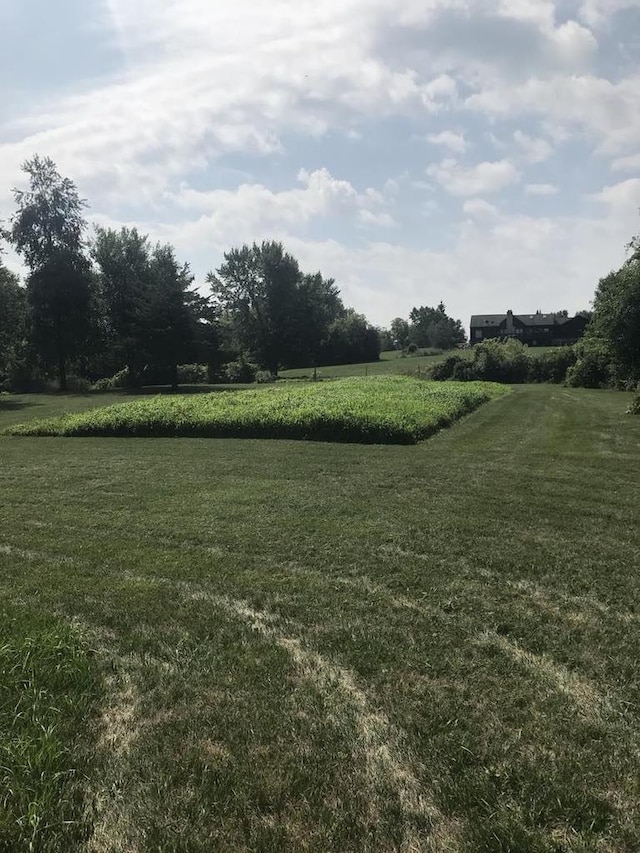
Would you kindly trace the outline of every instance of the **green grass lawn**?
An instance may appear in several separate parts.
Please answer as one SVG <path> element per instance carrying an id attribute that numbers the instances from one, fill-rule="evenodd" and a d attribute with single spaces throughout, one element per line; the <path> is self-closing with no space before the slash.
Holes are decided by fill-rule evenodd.
<path id="1" fill-rule="evenodd" d="M 472 349 L 457 349 L 444 352 L 428 351 L 424 354 L 406 356 L 400 351 L 385 351 L 380 354 L 380 360 L 376 362 L 363 363 L 348 365 L 325 366 L 317 368 L 317 378 L 342 378 L 352 376 L 371 376 L 393 374 L 428 375 L 430 368 L 453 354 L 458 354 L 471 357 Z M 283 370 L 279 374 L 282 379 L 311 379 L 313 375 L 313 367 Z M 528 353 L 535 355 L 539 355 L 556 349 L 551 347 L 529 348 Z"/>
<path id="2" fill-rule="evenodd" d="M 0 850 L 176 851 L 460 851 L 464 853 L 636 851 L 640 834 L 639 754 L 640 650 L 640 418 L 624 415 L 631 395 L 548 386 L 522 386 L 416 447 L 224 439 L 0 438 L 0 670 Z M 35 416 L 96 405 L 96 398 L 1 398 L 0 427 Z"/>

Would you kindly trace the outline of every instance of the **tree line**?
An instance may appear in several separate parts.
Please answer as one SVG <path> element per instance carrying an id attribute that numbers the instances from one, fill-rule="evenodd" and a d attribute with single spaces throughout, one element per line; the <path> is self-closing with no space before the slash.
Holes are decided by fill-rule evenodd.
<path id="1" fill-rule="evenodd" d="M 56 376 L 61 390 L 67 390 L 71 374 L 94 381 L 121 372 L 129 385 L 179 383 L 178 365 L 207 364 L 210 381 L 217 377 L 226 362 L 252 363 L 275 376 L 281 368 L 373 361 L 379 357 L 381 336 L 365 317 L 344 305 L 334 279 L 302 272 L 296 259 L 273 240 L 229 250 L 220 268 L 208 274 L 209 296 L 198 293 L 188 264 L 179 262 L 171 244 L 154 244 L 134 228 L 98 228 L 87 238 L 86 204 L 72 181 L 60 175 L 53 160 L 36 156 L 22 165 L 30 183 L 28 190 L 14 190 L 16 211 L 2 235 L 23 259 L 28 269 L 25 285 L 0 261 L 0 383 L 15 389 L 26 388 L 39 377 Z"/>

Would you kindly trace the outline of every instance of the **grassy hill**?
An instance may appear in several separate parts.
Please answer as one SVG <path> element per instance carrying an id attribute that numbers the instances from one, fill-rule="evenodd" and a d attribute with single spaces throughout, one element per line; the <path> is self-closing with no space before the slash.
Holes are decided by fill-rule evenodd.
<path id="1" fill-rule="evenodd" d="M 431 367 L 454 353 L 471 356 L 472 349 L 442 352 L 425 350 L 413 355 L 404 356 L 401 351 L 387 351 L 380 353 L 380 361 L 347 365 L 324 366 L 317 368 L 317 377 L 322 378 L 341 378 L 349 376 L 369 376 L 398 373 L 417 374 L 426 375 Z M 309 379 L 313 377 L 313 367 L 285 370 L 280 372 L 280 378 L 298 379 L 302 378 Z M 553 350 L 553 347 L 540 347 L 527 350 L 534 355 L 539 355 Z"/>
<path id="2" fill-rule="evenodd" d="M 630 397 L 621 393 L 523 385 L 417 447 L 247 440 L 0 437 L 0 789 L 13 792 L 0 802 L 0 849 L 68 850 L 471 851 L 632 851 L 640 838 L 639 723 L 640 596 L 636 572 L 640 558 L 640 419 L 624 415 Z M 0 427 L 36 416 L 97 405 L 98 398 L 0 398 Z"/>

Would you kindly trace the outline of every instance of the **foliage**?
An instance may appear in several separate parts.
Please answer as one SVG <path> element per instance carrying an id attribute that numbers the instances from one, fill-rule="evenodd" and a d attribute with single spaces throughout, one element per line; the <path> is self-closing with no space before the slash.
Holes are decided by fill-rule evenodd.
<path id="1" fill-rule="evenodd" d="M 409 339 L 420 347 L 427 347 L 441 349 L 451 349 L 460 344 L 464 343 L 466 339 L 465 333 L 460 320 L 455 320 L 447 315 L 445 306 L 441 301 L 436 308 L 425 306 L 413 308 L 410 314 Z"/>
<path id="2" fill-rule="evenodd" d="M 369 324 L 364 315 L 359 314 L 352 309 L 346 309 L 329 326 L 326 339 L 318 355 L 318 365 L 350 364 L 363 362 L 376 361 L 379 356 L 379 338 L 377 330 Z"/>
<path id="3" fill-rule="evenodd" d="M 237 359 L 229 362 L 224 365 L 222 373 L 222 381 L 232 384 L 245 384 L 254 382 L 258 371 L 258 365 L 241 357 Z"/>
<path id="4" fill-rule="evenodd" d="M 275 376 L 280 368 L 360 361 L 378 357 L 380 344 L 377 330 L 370 326 L 364 317 L 344 308 L 333 279 L 324 279 L 320 273 L 306 275 L 301 272 L 297 260 L 283 249 L 282 244 L 272 241 L 234 249 L 224 255 L 225 261 L 216 273 L 210 272 L 207 278 L 224 327 L 228 328 L 232 345 Z"/>
<path id="5" fill-rule="evenodd" d="M 452 379 L 463 381 L 492 381 L 513 384 L 529 382 L 545 382 L 560 383 L 564 381 L 567 369 L 576 362 L 576 354 L 573 347 L 565 347 L 542 353 L 531 351 L 519 341 L 511 339 L 505 341 L 490 339 L 473 346 L 469 355 L 456 355 L 450 356 L 433 367 L 431 377 L 438 381 Z"/>
<path id="6" fill-rule="evenodd" d="M 180 364 L 177 369 L 179 383 L 191 385 L 198 384 L 206 384 L 208 381 L 208 373 L 207 366 L 203 364 Z"/>
<path id="7" fill-rule="evenodd" d="M 158 397 L 95 410 L 48 421 L 36 421 L 10 428 L 12 435 L 74 435 L 244 437 L 305 439 L 373 443 L 414 443 L 427 437 L 490 399 L 507 392 L 499 386 L 485 383 L 457 384 L 430 383 L 397 376 L 339 380 L 335 382 L 300 386 L 272 386 L 261 390 L 176 397 Z"/>
<path id="8" fill-rule="evenodd" d="M 92 247 L 92 256 L 98 268 L 103 303 L 106 340 L 117 362 L 126 364 L 130 382 L 134 387 L 144 380 L 156 384 L 169 381 L 175 388 L 179 382 L 177 365 L 194 357 L 204 340 L 204 333 L 200 330 L 201 321 L 208 317 L 208 302 L 190 289 L 194 279 L 187 264 L 178 265 L 172 245 L 158 245 L 151 247 L 147 235 L 140 235 L 136 229 L 122 228 L 119 232 L 98 227 Z"/>
<path id="9" fill-rule="evenodd" d="M 6 268 L 0 258 L 0 386 L 13 387 L 13 382 L 25 357 L 27 322 L 27 307 L 26 290 L 20 285 L 18 277 Z"/>
<path id="10" fill-rule="evenodd" d="M 636 382 L 640 380 L 640 260 L 637 256 L 639 250 L 637 246 L 632 256 L 618 271 L 611 273 L 599 282 L 594 299 L 594 312 L 586 333 L 588 347 L 594 347 L 601 355 L 606 351 L 610 352 L 612 370 L 618 380 L 630 380 Z"/>
<path id="11" fill-rule="evenodd" d="M 575 350 L 577 357 L 575 364 L 568 369 L 566 377 L 567 384 L 572 387 L 601 388 L 610 387 L 615 384 L 615 369 L 613 353 L 608 341 L 588 335 L 576 345 Z"/>
<path id="12" fill-rule="evenodd" d="M 131 381 L 128 368 L 125 368 L 112 376 L 99 379 L 93 385 L 93 389 L 97 391 L 107 391 L 127 388 L 131 386 Z"/>
<path id="13" fill-rule="evenodd" d="M 30 187 L 27 191 L 13 190 L 18 209 L 12 220 L 8 235 L 15 248 L 25 259 L 30 271 L 27 281 L 27 296 L 30 313 L 32 339 L 42 365 L 56 368 L 61 389 L 65 390 L 68 365 L 86 352 L 90 329 L 92 294 L 92 279 L 88 262 L 83 253 L 83 234 L 86 224 L 81 212 L 87 203 L 80 199 L 72 181 L 59 175 L 52 160 L 36 156 L 23 164 L 23 170 L 29 177 Z"/>

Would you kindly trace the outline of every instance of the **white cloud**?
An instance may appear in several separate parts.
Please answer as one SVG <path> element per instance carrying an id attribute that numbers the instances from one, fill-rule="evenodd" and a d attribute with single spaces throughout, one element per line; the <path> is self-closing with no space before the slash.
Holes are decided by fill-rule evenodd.
<path id="1" fill-rule="evenodd" d="M 549 158 L 552 154 L 554 149 L 547 141 L 541 138 L 534 138 L 526 134 L 519 130 L 514 132 L 514 139 L 521 149 L 526 160 L 531 163 L 538 163 L 543 162 Z"/>
<path id="2" fill-rule="evenodd" d="M 637 9 L 638 5 L 637 0 L 581 0 L 578 12 L 578 17 L 591 27 L 596 28 L 606 26 L 615 13 L 625 8 L 632 9 Z"/>
<path id="3" fill-rule="evenodd" d="M 617 216 L 630 216 L 634 213 L 637 213 L 640 205 L 640 178 L 632 178 L 613 185 L 606 186 L 598 193 L 592 194 L 591 198 L 608 206 L 609 210 Z"/>
<path id="4" fill-rule="evenodd" d="M 639 153 L 615 159 L 611 164 L 611 168 L 615 171 L 640 171 L 640 153 Z"/>
<path id="5" fill-rule="evenodd" d="M 334 178 L 326 168 L 309 172 L 302 168 L 297 176 L 300 187 L 275 192 L 260 184 L 243 184 L 235 190 L 216 190 L 203 192 L 184 185 L 171 200 L 191 216 L 198 215 L 198 219 L 192 219 L 185 233 L 190 233 L 190 247 L 212 241 L 217 244 L 267 238 L 272 233 L 297 233 L 316 219 L 331 216 L 333 221 L 353 217 L 359 224 L 390 227 L 395 222 L 384 209 L 386 197 L 371 187 L 359 193 L 349 181 Z"/>
<path id="6" fill-rule="evenodd" d="M 551 196 L 558 193 L 558 189 L 555 185 L 547 183 L 531 183 L 525 185 L 525 194 L 537 196 Z"/>
<path id="7" fill-rule="evenodd" d="M 471 196 L 497 192 L 519 181 L 520 175 L 515 166 L 508 159 L 494 162 L 483 162 L 467 169 L 451 157 L 427 168 L 427 174 L 443 186 L 446 191 L 455 196 Z"/>
<path id="8" fill-rule="evenodd" d="M 434 145 L 439 145 L 447 148 L 456 153 L 464 153 L 467 147 L 467 145 L 464 134 L 455 132 L 448 130 L 435 134 L 429 134 L 426 138 L 428 142 Z"/>
<path id="9" fill-rule="evenodd" d="M 577 76 L 573 75 L 542 79 L 533 77 L 521 84 L 512 85 L 505 80 L 468 97 L 465 105 L 471 110 L 499 117 L 538 114 L 548 121 L 558 122 L 562 126 L 569 125 L 588 132 L 599 145 L 600 151 L 605 154 L 615 154 L 628 147 L 640 145 L 640 76 L 626 78 L 615 83 L 589 75 Z"/>
<path id="10" fill-rule="evenodd" d="M 463 205 L 463 212 L 473 217 L 478 218 L 494 217 L 498 215 L 498 208 L 485 200 L 480 198 L 473 198 L 465 201 Z"/>

